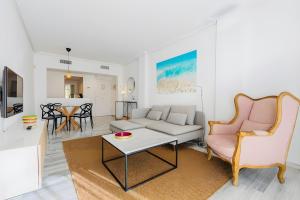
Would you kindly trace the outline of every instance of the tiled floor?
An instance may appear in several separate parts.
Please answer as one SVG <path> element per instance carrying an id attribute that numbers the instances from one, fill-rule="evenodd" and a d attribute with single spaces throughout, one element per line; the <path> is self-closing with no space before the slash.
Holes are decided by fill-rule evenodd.
<path id="1" fill-rule="evenodd" d="M 79 131 L 75 132 L 73 131 L 69 133 L 64 132 L 55 138 L 50 140 L 48 147 L 45 164 L 43 182 L 43 186 L 40 190 L 22 195 L 11 199 L 12 200 L 73 200 L 77 199 L 76 192 L 73 185 L 63 151 L 61 141 L 81 137 L 85 137 L 108 133 L 109 123 L 114 118 L 110 117 L 99 117 L 94 119 L 95 121 L 95 126 L 93 130 L 91 130 L 89 122 L 82 133 Z M 279 184 L 276 175 L 278 169 L 262 169 L 258 170 L 254 169 L 245 169 L 240 172 L 239 186 L 237 187 L 232 186 L 231 181 L 229 181 L 213 195 L 212 195 L 210 199 L 234 200 L 247 199 L 271 199 L 293 199 L 298 200 L 300 196 L 300 170 L 288 167 L 286 174 L 286 184 Z M 205 150 L 194 145 L 190 145 L 190 147 L 200 151 L 205 151 Z"/>

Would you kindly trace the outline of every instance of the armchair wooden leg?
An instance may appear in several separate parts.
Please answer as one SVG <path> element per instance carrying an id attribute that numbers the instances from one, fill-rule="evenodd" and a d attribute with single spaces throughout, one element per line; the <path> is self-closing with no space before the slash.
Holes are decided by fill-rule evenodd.
<path id="1" fill-rule="evenodd" d="M 279 181 L 282 185 L 285 181 L 285 177 L 284 177 L 286 169 L 286 165 L 281 165 L 277 168 L 279 168 L 277 175 Z"/>
<path id="2" fill-rule="evenodd" d="M 237 168 L 234 166 L 232 166 L 232 172 L 233 174 L 232 183 L 235 187 L 236 186 L 238 185 L 239 173 L 239 168 Z"/>
<path id="3" fill-rule="evenodd" d="M 212 151 L 208 146 L 207 149 L 208 160 L 211 160 L 212 156 Z"/>

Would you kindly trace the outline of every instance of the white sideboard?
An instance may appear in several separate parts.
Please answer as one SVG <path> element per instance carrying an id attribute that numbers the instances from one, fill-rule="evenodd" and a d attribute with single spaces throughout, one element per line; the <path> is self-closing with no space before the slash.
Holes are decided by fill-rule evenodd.
<path id="1" fill-rule="evenodd" d="M 31 130 L 26 130 L 21 122 L 15 123 L 4 132 L 0 132 L 0 199 L 5 199 L 36 190 L 42 186 L 43 165 L 47 146 L 47 121 L 38 121 L 37 126 Z"/>

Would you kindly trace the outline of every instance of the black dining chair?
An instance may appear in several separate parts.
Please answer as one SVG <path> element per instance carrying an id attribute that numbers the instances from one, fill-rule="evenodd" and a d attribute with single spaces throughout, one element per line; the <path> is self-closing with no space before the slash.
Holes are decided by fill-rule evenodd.
<path id="1" fill-rule="evenodd" d="M 57 119 L 61 119 L 61 121 L 64 116 L 60 115 L 57 115 L 53 112 L 55 112 L 55 108 L 53 104 L 47 104 L 45 105 L 41 104 L 40 107 L 42 111 L 42 119 L 44 119 L 48 121 L 47 128 L 48 130 L 48 125 L 50 120 L 54 120 L 53 121 L 52 136 L 54 132 L 54 131 L 57 127 Z"/>
<path id="2" fill-rule="evenodd" d="M 50 109 L 54 110 L 54 113 L 56 118 L 60 118 L 60 125 L 62 122 L 62 120 L 64 117 L 67 118 L 62 112 L 57 109 L 62 107 L 62 103 L 48 103 L 47 106 L 51 108 Z M 67 130 L 69 130 L 68 127 L 68 123 L 66 124 L 67 126 Z"/>
<path id="3" fill-rule="evenodd" d="M 91 126 L 93 130 L 93 128 L 94 122 L 93 124 L 92 110 L 93 104 L 91 103 L 85 103 L 80 106 L 80 112 L 78 113 L 76 113 L 72 116 L 71 117 L 75 118 L 79 118 L 80 124 L 80 128 L 82 133 L 82 119 L 84 119 L 85 120 L 85 124 L 86 126 L 86 118 L 90 118 Z"/>
<path id="4" fill-rule="evenodd" d="M 14 114 L 17 114 L 23 112 L 23 104 L 21 103 L 15 103 L 14 105 L 13 103 L 13 108 Z"/>

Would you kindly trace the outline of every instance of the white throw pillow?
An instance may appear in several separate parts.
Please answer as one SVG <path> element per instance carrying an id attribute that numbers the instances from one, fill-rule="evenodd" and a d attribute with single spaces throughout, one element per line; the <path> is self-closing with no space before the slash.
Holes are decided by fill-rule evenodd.
<path id="1" fill-rule="evenodd" d="M 170 111 L 171 106 L 169 105 L 153 105 L 151 109 L 151 111 L 161 111 L 162 113 L 161 118 L 162 120 L 166 120 Z"/>
<path id="2" fill-rule="evenodd" d="M 185 125 L 186 123 L 187 118 L 187 114 L 179 113 L 173 113 L 171 112 L 168 117 L 167 122 L 178 125 Z"/>
<path id="3" fill-rule="evenodd" d="M 187 114 L 186 124 L 190 125 L 194 125 L 194 121 L 196 112 L 196 106 L 194 105 L 172 105 L 171 108 L 170 112 L 173 113 L 178 113 Z"/>
<path id="4" fill-rule="evenodd" d="M 151 110 L 147 115 L 146 119 L 147 118 L 153 120 L 160 120 L 162 115 L 162 112 L 160 111 L 153 111 Z"/>

